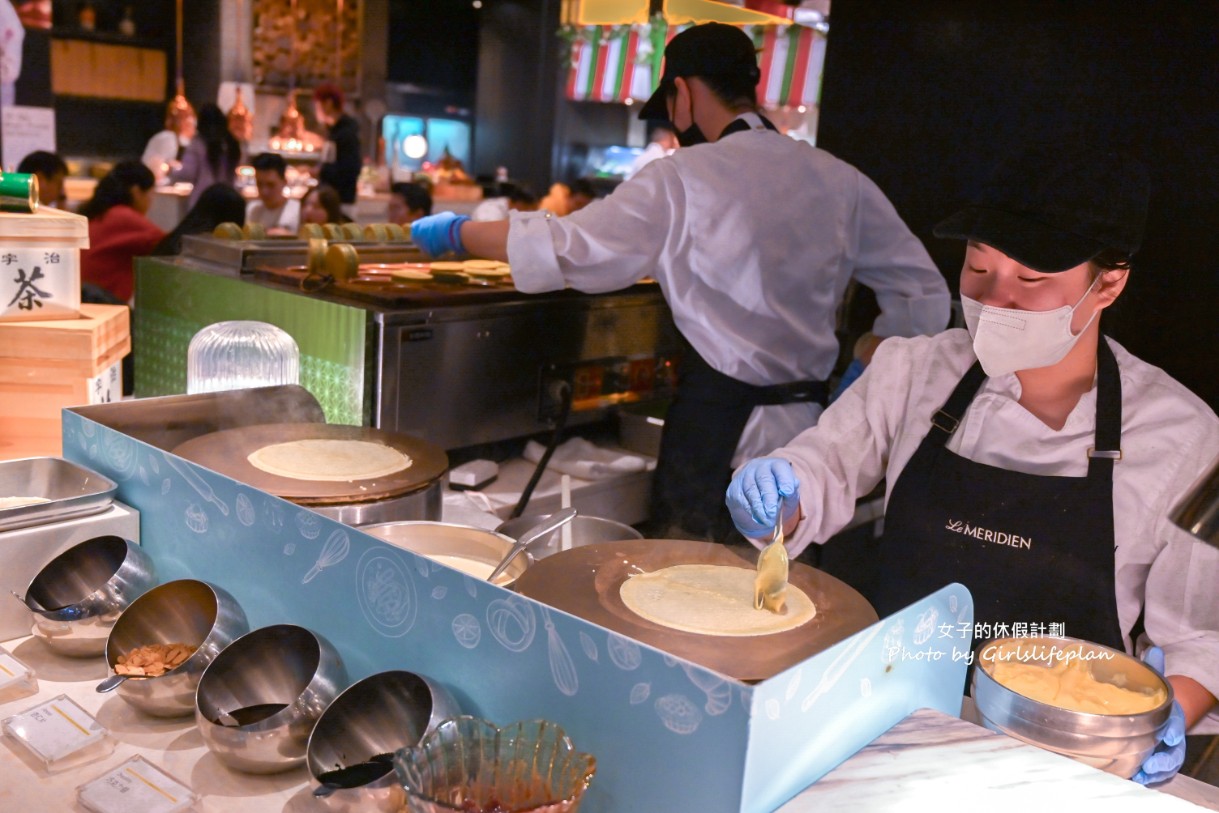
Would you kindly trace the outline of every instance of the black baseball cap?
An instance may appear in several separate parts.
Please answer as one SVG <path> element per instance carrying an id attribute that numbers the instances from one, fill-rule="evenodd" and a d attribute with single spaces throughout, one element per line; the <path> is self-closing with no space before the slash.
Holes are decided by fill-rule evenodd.
<path id="1" fill-rule="evenodd" d="M 1046 274 L 1072 269 L 1112 248 L 1130 257 L 1139 249 L 1143 237 L 1150 187 L 1147 169 L 1135 158 L 1120 152 L 1063 144 L 1030 144 L 999 164 L 974 202 L 936 225 L 933 231 L 937 237 L 971 239 L 997 249 L 1023 265 Z"/>
<path id="2" fill-rule="evenodd" d="M 675 36 L 665 48 L 663 75 L 656 90 L 643 106 L 638 115 L 641 120 L 669 120 L 665 97 L 673 87 L 673 80 L 678 77 L 718 76 L 747 78 L 751 85 L 756 83 L 760 77 L 755 47 L 752 39 L 737 26 L 713 22 L 693 26 Z"/>

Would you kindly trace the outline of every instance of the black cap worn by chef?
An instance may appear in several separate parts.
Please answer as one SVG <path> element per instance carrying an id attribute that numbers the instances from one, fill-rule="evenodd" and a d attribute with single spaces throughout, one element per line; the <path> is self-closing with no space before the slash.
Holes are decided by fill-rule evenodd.
<path id="1" fill-rule="evenodd" d="M 1132 256 L 1141 245 L 1149 195 L 1149 181 L 1146 169 L 1138 160 L 1121 153 L 1054 144 L 1029 145 L 999 165 L 975 201 L 937 225 L 932 232 L 938 237 L 969 239 L 991 246 L 1027 267 L 1047 274 L 1072 269 L 1110 249 Z"/>
<path id="2" fill-rule="evenodd" d="M 691 27 L 675 36 L 665 48 L 663 75 L 656 90 L 640 110 L 638 118 L 642 120 L 669 120 L 665 97 L 674 87 L 673 79 L 680 77 L 739 77 L 747 79 L 752 87 L 761 78 L 754 43 L 739 27 L 720 23 L 706 23 Z"/>

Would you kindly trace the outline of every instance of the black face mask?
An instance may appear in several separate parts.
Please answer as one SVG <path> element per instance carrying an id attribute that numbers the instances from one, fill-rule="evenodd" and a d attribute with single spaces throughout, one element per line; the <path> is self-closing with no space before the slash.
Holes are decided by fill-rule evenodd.
<path id="1" fill-rule="evenodd" d="M 703 143 L 707 143 L 707 139 L 697 124 L 693 122 L 689 127 L 683 130 L 675 132 L 676 139 L 681 147 L 688 147 Z"/>

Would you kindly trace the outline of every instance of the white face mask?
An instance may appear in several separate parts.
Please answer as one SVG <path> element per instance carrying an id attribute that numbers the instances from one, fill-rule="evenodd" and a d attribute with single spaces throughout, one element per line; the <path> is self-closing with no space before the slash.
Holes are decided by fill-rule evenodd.
<path id="1" fill-rule="evenodd" d="M 1033 311 L 985 306 L 973 299 L 961 295 L 962 310 L 975 352 L 986 374 L 992 377 L 1029 369 L 1051 366 L 1064 358 L 1099 313 L 1099 308 L 1076 335 L 1071 332 L 1071 322 L 1074 313 L 1100 279 L 1099 274 L 1076 304 L 1045 311 Z"/>

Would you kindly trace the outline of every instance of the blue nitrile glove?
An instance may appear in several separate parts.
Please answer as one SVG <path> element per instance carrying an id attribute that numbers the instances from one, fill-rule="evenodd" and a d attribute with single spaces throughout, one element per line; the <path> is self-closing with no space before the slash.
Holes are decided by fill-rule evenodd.
<path id="1" fill-rule="evenodd" d="M 788 517 L 799 504 L 799 483 L 789 462 L 780 458 L 758 458 L 748 462 L 732 479 L 726 493 L 726 503 L 735 526 L 747 538 L 758 538 L 771 535 L 777 522 L 782 520 L 781 509 L 785 506 Z"/>
<path id="2" fill-rule="evenodd" d="M 1183 710 L 1179 702 L 1174 700 L 1173 706 L 1168 723 L 1156 748 L 1131 779 L 1142 785 L 1156 784 L 1166 781 L 1176 775 L 1182 766 L 1186 755 L 1185 722 Z M 1143 661 L 1163 676 L 1165 668 L 1165 659 L 1163 651 L 1160 647 L 1154 646 L 1144 652 Z"/>
<path id="3" fill-rule="evenodd" d="M 415 245 L 434 258 L 450 252 L 457 253 L 465 253 L 460 234 L 461 224 L 471 220 L 469 216 L 446 211 L 441 213 L 420 218 L 411 223 L 411 237 Z"/>
<path id="4" fill-rule="evenodd" d="M 856 380 L 861 376 L 865 369 L 864 363 L 858 359 L 854 359 L 844 372 L 840 381 L 833 393 L 829 396 L 828 403 L 832 403 Z"/>

